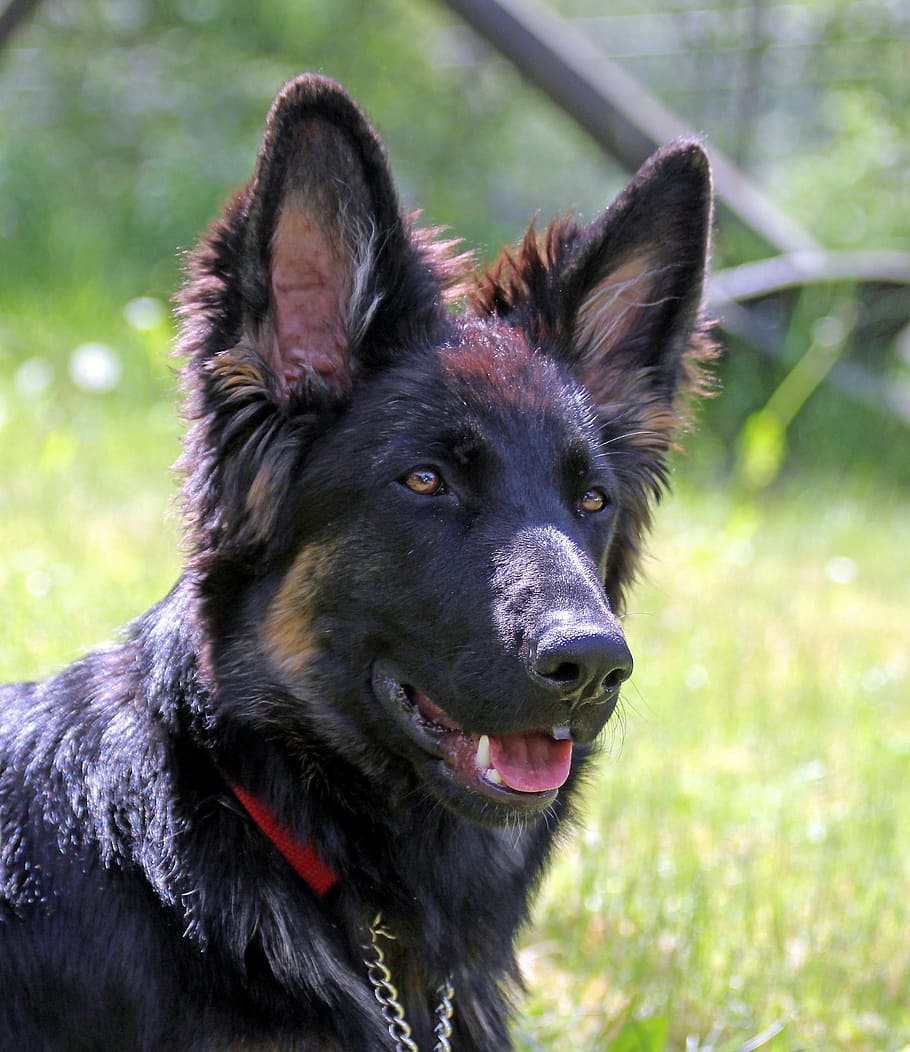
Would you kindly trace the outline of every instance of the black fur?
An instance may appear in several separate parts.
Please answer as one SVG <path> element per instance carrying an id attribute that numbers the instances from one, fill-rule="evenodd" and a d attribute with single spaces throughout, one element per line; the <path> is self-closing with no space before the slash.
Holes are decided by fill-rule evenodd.
<path id="1" fill-rule="evenodd" d="M 469 261 L 402 218 L 381 145 L 356 106 L 337 84 L 305 76 L 287 86 L 272 107 L 255 175 L 192 257 L 181 307 L 189 427 L 183 460 L 188 567 L 170 595 L 131 626 L 123 642 L 95 652 L 46 682 L 0 689 L 0 1050 L 372 1050 L 393 1047 L 361 963 L 366 925 L 378 911 L 397 939 L 386 950 L 420 1048 L 432 1048 L 434 989 L 449 974 L 455 987 L 454 1050 L 507 1049 L 510 1000 L 520 984 L 512 945 L 589 755 L 631 666 L 617 618 L 666 469 L 666 457 L 710 350 L 699 311 L 711 214 L 708 162 L 697 142 L 678 142 L 655 155 L 611 208 L 586 228 L 564 219 L 472 278 Z M 302 881 L 239 805 L 228 779 L 254 794 L 333 868 L 339 883 L 324 899 Z M 492 785 L 470 758 L 483 733 L 501 750 L 493 767 L 525 785 Z M 568 780 L 556 789 L 559 746 L 551 735 L 575 740 Z"/>

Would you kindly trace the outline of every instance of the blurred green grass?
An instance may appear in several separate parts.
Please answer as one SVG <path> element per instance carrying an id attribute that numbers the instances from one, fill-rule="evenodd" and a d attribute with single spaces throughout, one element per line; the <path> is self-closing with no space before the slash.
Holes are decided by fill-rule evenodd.
<path id="1" fill-rule="evenodd" d="M 735 1049 L 776 1022 L 785 1024 L 769 1049 L 898 1050 L 910 1043 L 910 796 L 910 746 L 908 614 L 910 610 L 910 500 L 883 481 L 795 477 L 758 505 L 740 501 L 730 489 L 684 486 L 659 516 L 649 580 L 638 591 L 625 625 L 638 663 L 622 722 L 601 762 L 582 831 L 566 848 L 544 889 L 524 953 L 533 991 L 524 1049 L 560 1047 L 560 1034 L 573 1033 L 572 1049 L 600 1050 L 622 1020 L 660 1014 L 670 1022 L 670 1048 L 695 1048 L 719 1027 L 724 1048 Z"/>
<path id="2" fill-rule="evenodd" d="M 910 607 L 910 495 L 877 474 L 838 476 L 798 471 L 760 498 L 747 497 L 703 468 L 698 444 L 678 468 L 677 492 L 660 511 L 646 578 L 634 593 L 625 624 L 638 664 L 589 791 L 583 828 L 560 850 L 521 953 L 531 992 L 516 1030 L 520 1048 L 598 1052 L 627 1021 L 660 1016 L 668 1020 L 671 1049 L 737 1048 L 774 1023 L 786 1024 L 768 1049 L 898 1050 L 910 1043 L 910 905 L 910 803 L 906 789 L 910 767 L 908 611 Z M 108 392 L 81 389 L 70 376 L 73 359 L 61 354 L 41 368 L 19 356 L 0 370 L 0 678 L 42 676 L 110 635 L 162 595 L 180 571 L 179 531 L 171 466 L 180 445 L 174 379 L 166 364 L 167 325 L 141 330 L 119 322 L 111 330 L 120 381 Z M 720 1028 L 720 1043 L 704 1044 Z"/>
<path id="3" fill-rule="evenodd" d="M 180 431 L 174 374 L 168 363 L 169 328 L 165 315 L 151 328 L 136 330 L 107 302 L 77 316 L 66 342 L 56 322 L 47 340 L 54 345 L 52 357 L 36 334 L 46 324 L 38 310 L 15 336 L 0 342 L 0 663 L 0 679 L 15 679 L 44 675 L 99 642 L 162 595 L 179 573 L 180 555 L 174 481 L 169 470 L 178 453 Z M 78 347 L 85 347 L 95 318 L 105 317 L 103 354 L 120 372 L 114 387 L 99 391 L 76 383 L 70 376 Z"/>

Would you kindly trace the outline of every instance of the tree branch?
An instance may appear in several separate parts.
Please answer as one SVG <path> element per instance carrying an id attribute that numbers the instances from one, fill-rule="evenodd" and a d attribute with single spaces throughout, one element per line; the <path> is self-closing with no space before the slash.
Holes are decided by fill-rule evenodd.
<path id="1" fill-rule="evenodd" d="M 807 284 L 872 282 L 884 284 L 904 284 L 910 286 L 910 253 L 894 251 L 823 251 L 790 253 L 744 264 L 717 272 L 712 276 L 710 295 L 713 302 L 748 301 Z"/>

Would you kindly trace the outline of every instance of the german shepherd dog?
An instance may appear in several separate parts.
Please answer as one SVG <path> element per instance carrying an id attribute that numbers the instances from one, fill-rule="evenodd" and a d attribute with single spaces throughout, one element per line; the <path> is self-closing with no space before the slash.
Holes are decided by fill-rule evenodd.
<path id="1" fill-rule="evenodd" d="M 697 141 L 679 141 L 657 152 L 610 208 L 588 225 L 561 218 L 482 271 L 454 245 L 402 214 L 381 143 L 352 99 L 331 80 L 306 75 L 286 85 L 270 111 L 255 172 L 190 258 L 180 309 L 188 429 L 182 461 L 187 567 L 169 596 L 132 624 L 121 642 L 94 652 L 48 680 L 0 690 L 0 1048 L 5 1052 L 76 1050 L 507 1050 L 511 1000 L 521 985 L 513 944 L 592 752 L 633 665 L 618 619 L 656 499 L 667 483 L 667 457 L 713 351 L 700 308 L 712 211 L 708 159 Z"/>

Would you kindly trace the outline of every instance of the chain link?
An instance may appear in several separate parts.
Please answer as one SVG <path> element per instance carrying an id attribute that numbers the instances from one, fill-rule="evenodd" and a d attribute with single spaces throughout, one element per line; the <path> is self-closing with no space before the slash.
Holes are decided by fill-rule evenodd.
<path id="1" fill-rule="evenodd" d="M 420 1052 L 413 1038 L 411 1028 L 406 1019 L 405 1013 L 378 940 L 382 937 L 393 941 L 395 937 L 383 924 L 381 914 L 377 914 L 369 929 L 370 943 L 363 948 L 369 954 L 363 958 L 368 978 L 395 1047 L 395 1052 Z M 434 1052 L 451 1052 L 450 1038 L 452 1033 L 452 1026 L 454 990 L 450 980 L 446 979 L 437 989 L 438 1003 L 434 1012 L 436 1022 L 434 1028 L 435 1041 Z"/>
<path id="2" fill-rule="evenodd" d="M 451 1052 L 450 1038 L 452 1033 L 451 1019 L 454 1013 L 454 989 L 448 978 L 437 990 L 437 995 L 439 999 L 435 1012 L 436 1020 L 434 1031 L 436 1038 L 435 1052 Z"/>

